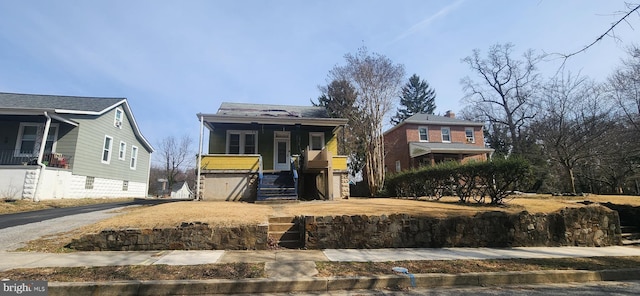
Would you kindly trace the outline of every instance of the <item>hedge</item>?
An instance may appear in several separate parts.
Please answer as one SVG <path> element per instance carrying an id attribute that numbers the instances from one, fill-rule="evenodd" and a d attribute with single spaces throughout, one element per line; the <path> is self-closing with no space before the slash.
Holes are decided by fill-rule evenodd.
<path id="1" fill-rule="evenodd" d="M 488 196 L 491 204 L 501 204 L 506 197 L 517 189 L 518 185 L 526 180 L 530 174 L 530 166 L 525 160 L 514 158 L 508 159 L 497 159 L 485 162 L 471 162 L 464 164 L 453 162 L 442 163 L 435 166 L 423 167 L 419 169 L 401 172 L 387 177 L 385 183 L 388 194 L 397 197 L 419 197 L 426 196 L 432 199 L 439 199 L 445 195 L 456 195 L 462 202 L 467 203 L 473 200 L 482 204 Z"/>

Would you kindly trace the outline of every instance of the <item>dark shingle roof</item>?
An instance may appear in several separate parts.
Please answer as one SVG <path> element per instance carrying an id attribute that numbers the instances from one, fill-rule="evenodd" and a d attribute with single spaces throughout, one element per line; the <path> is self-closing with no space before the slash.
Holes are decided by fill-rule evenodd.
<path id="1" fill-rule="evenodd" d="M 425 124 L 450 125 L 461 125 L 478 126 L 482 126 L 483 123 L 447 117 L 429 114 L 416 114 L 404 120 L 404 123 Z"/>
<path id="2" fill-rule="evenodd" d="M 303 118 L 329 118 L 329 117 L 324 107 L 302 106 L 277 105 L 261 104 L 253 104 L 237 103 L 223 102 L 218 110 L 217 115 L 259 117 L 289 117 L 296 118 L 294 117 Z"/>
<path id="3" fill-rule="evenodd" d="M 100 112 L 124 100 L 124 98 L 109 98 L 87 97 L 48 95 L 25 94 L 5 93 L 0 93 L 0 108 L 23 109 L 54 109 L 91 112 Z"/>

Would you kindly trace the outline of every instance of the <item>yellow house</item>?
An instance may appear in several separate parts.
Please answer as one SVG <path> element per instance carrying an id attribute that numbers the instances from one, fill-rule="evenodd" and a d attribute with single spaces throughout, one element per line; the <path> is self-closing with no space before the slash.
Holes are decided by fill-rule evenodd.
<path id="1" fill-rule="evenodd" d="M 204 200 L 250 201 L 295 200 L 329 200 L 349 196 L 347 157 L 338 155 L 338 137 L 348 120 L 340 118 L 330 118 L 323 107 L 294 106 L 232 103 L 224 102 L 215 114 L 197 114 L 201 127 L 201 144 L 203 140 L 204 129 L 208 129 L 208 153 L 203 153 L 202 143 L 198 157 L 198 181 L 197 196 Z"/>

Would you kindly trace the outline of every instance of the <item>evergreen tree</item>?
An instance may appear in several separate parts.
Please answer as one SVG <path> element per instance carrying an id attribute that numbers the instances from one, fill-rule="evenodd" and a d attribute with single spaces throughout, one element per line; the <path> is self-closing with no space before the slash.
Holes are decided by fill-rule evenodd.
<path id="1" fill-rule="evenodd" d="M 396 114 L 391 119 L 391 123 L 395 125 L 403 121 L 412 115 L 421 113 L 424 114 L 434 114 L 435 108 L 435 101 L 436 93 L 425 80 L 421 80 L 417 74 L 413 74 L 409 79 L 409 81 L 402 89 L 402 93 L 400 100 L 401 107 L 397 109 Z"/>

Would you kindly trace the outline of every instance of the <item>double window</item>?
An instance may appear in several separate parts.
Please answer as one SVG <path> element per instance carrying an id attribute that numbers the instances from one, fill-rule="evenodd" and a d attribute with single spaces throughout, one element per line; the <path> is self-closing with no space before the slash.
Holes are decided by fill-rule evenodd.
<path id="1" fill-rule="evenodd" d="M 226 154 L 257 154 L 257 131 L 227 131 Z"/>
<path id="2" fill-rule="evenodd" d="M 44 132 L 44 124 L 40 123 L 20 123 L 14 156 L 33 156 L 38 155 Z M 55 123 L 50 125 L 49 131 L 45 143 L 45 153 L 51 153 L 55 152 L 55 148 L 58 135 L 58 124 Z"/>

